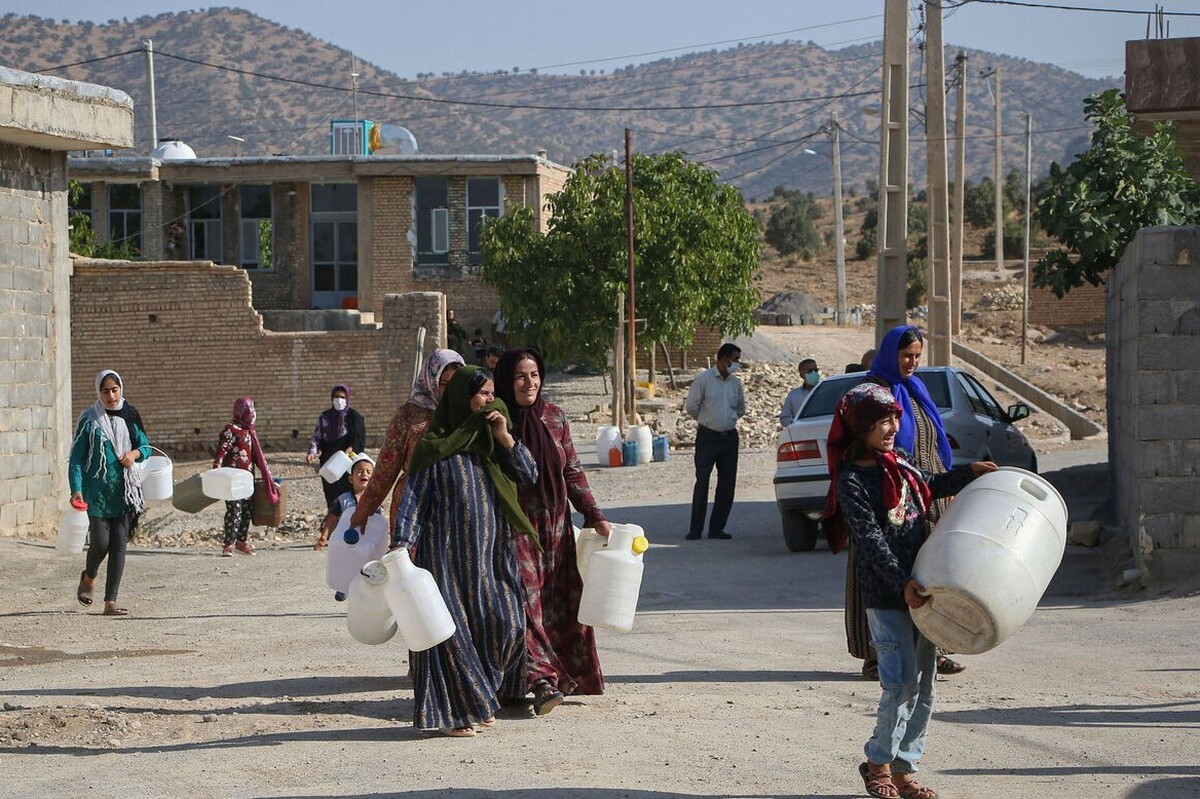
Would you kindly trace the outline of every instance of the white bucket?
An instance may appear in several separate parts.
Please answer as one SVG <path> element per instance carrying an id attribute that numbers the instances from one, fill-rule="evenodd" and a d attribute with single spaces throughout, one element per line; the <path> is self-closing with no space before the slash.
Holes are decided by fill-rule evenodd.
<path id="1" fill-rule="evenodd" d="M 344 476 L 349 470 L 352 464 L 352 458 L 343 451 L 338 451 L 332 455 L 321 467 L 319 471 L 320 475 L 325 482 L 331 484 L 336 482 Z"/>
<path id="2" fill-rule="evenodd" d="M 342 514 L 329 540 L 326 558 L 326 584 L 337 593 L 347 593 L 353 579 L 368 562 L 380 559 L 387 551 L 389 540 L 387 520 L 379 513 L 371 514 L 363 530 L 357 531 L 357 536 L 352 536 L 353 542 L 346 537 L 353 511 L 347 508 Z"/>
<path id="3" fill-rule="evenodd" d="M 615 448 L 619 450 L 622 443 L 622 437 L 619 427 L 608 425 L 600 425 L 597 430 L 596 445 L 597 461 L 600 466 L 611 466 L 610 451 Z"/>
<path id="4" fill-rule="evenodd" d="M 173 493 L 173 463 L 165 454 L 159 455 L 153 455 L 143 461 L 138 462 L 141 468 L 142 490 L 144 499 L 148 501 L 156 501 L 171 500 Z"/>
<path id="5" fill-rule="evenodd" d="M 389 553 L 381 559 L 388 571 L 388 580 L 385 585 L 385 595 L 395 617 L 401 637 L 410 651 L 425 651 L 450 638 L 457 629 L 431 572 L 412 564 L 406 549 L 402 547 Z"/>
<path id="6" fill-rule="evenodd" d="M 587 580 L 584 585 L 579 605 L 578 620 L 580 624 L 622 632 L 630 631 L 633 625 L 643 572 L 641 553 L 647 545 L 641 529 L 638 525 L 613 524 L 606 547 L 591 554 L 587 563 Z"/>
<path id="7" fill-rule="evenodd" d="M 953 653 L 977 654 L 995 647 L 1027 622 L 1061 562 L 1066 542 L 1067 507 L 1052 485 L 1036 474 L 1012 467 L 1004 467 L 974 480 L 955 498 L 919 552 L 912 575 L 930 593 L 930 599 L 922 608 L 911 610 L 914 623 L 929 640 Z"/>
<path id="8" fill-rule="evenodd" d="M 233 467 L 220 467 L 201 472 L 201 484 L 203 493 L 207 496 L 219 500 L 232 501 L 248 499 L 253 495 L 253 477 L 250 471 Z"/>
<path id="9" fill-rule="evenodd" d="M 68 505 L 61 518 L 58 528 L 56 542 L 56 551 L 61 554 L 76 554 L 81 553 L 88 538 L 89 522 L 86 510 L 78 510 Z"/>
<path id="10" fill-rule="evenodd" d="M 378 645 L 388 642 L 397 633 L 397 624 L 385 595 L 385 585 L 388 579 L 386 567 L 379 561 L 371 561 L 365 565 L 360 573 L 354 577 L 349 586 L 346 621 L 349 632 L 356 641 L 369 645 Z"/>
<path id="11" fill-rule="evenodd" d="M 631 427 L 629 431 L 629 439 L 637 442 L 638 447 L 637 452 L 637 464 L 646 464 L 652 462 L 653 458 L 653 435 L 648 425 L 637 425 Z"/>

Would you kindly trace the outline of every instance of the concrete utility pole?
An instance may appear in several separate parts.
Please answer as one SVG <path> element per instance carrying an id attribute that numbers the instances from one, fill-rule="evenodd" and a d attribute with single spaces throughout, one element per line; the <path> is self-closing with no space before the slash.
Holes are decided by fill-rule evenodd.
<path id="1" fill-rule="evenodd" d="M 1023 256 L 1023 283 L 1021 349 L 1021 364 L 1025 364 L 1027 339 L 1030 275 L 1031 196 L 1031 178 L 1032 124 L 1031 114 L 1026 113 L 1026 156 L 1024 233 Z"/>
<path id="2" fill-rule="evenodd" d="M 935 366 L 952 365 L 951 308 L 949 252 L 949 219 L 947 167 L 944 49 L 942 39 L 942 0 L 926 0 L 926 122 L 928 225 L 927 229 L 930 277 L 929 310 L 929 326 L 927 362 Z"/>
<path id="3" fill-rule="evenodd" d="M 909 91 L 908 34 L 909 14 L 908 0 L 885 0 L 881 110 L 881 153 L 879 186 L 878 263 L 876 302 L 876 341 L 880 340 L 889 328 L 906 323 L 907 189 Z"/>
<path id="4" fill-rule="evenodd" d="M 965 197 L 965 132 L 967 57 L 963 51 L 959 51 L 956 59 L 957 79 L 956 138 L 953 213 L 954 232 L 951 242 L 951 335 L 958 335 L 961 331 L 962 312 L 963 258 L 963 244 Z"/>
<path id="5" fill-rule="evenodd" d="M 151 39 L 144 39 L 143 44 L 147 59 L 150 139 L 149 151 L 153 151 L 157 146 L 158 141 L 156 111 L 155 84 L 154 70 L 153 47 Z"/>
<path id="6" fill-rule="evenodd" d="M 635 252 L 632 141 L 632 130 L 627 128 L 624 133 L 625 153 L 627 249 L 628 281 L 628 338 L 629 368 L 627 378 L 629 386 L 629 420 L 631 425 L 638 424 L 636 409 L 636 340 L 635 327 L 636 313 L 635 290 Z"/>
<path id="7" fill-rule="evenodd" d="M 833 113 L 829 127 L 829 135 L 832 143 L 834 180 L 833 192 L 835 223 L 837 300 L 837 312 L 836 321 L 839 326 L 847 325 L 847 302 L 844 229 L 840 148 L 840 128 L 837 114 Z"/>
<path id="8" fill-rule="evenodd" d="M 1004 263 L 1003 246 L 1003 210 L 1002 139 L 1001 100 L 1001 73 L 1000 66 L 995 66 L 990 74 L 995 79 L 994 94 L 994 120 L 995 142 L 994 186 L 995 190 L 994 210 L 995 226 L 995 238 L 994 255 L 997 273 L 1002 271 Z"/>

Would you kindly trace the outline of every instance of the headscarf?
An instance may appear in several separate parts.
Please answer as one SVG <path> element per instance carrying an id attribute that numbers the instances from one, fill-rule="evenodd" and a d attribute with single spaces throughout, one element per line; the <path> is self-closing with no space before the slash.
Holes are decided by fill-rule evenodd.
<path id="1" fill-rule="evenodd" d="M 436 411 L 439 400 L 438 383 L 442 373 L 447 366 L 454 364 L 461 366 L 465 365 L 463 359 L 459 353 L 451 349 L 436 349 L 426 358 L 415 381 L 409 401 L 429 411 Z"/>
<path id="2" fill-rule="evenodd" d="M 130 424 L 141 420 L 132 406 L 127 404 L 123 395 L 117 408 L 111 410 L 104 404 L 100 394 L 101 385 L 110 375 L 123 390 L 123 380 L 115 370 L 103 369 L 95 376 L 94 384 L 97 400 L 81 413 L 76 425 L 82 435 L 85 428 L 79 425 L 86 420 L 98 430 L 101 441 L 107 440 L 119 458 L 133 449 Z M 141 471 L 134 466 L 123 467 L 123 497 L 127 504 L 139 512 L 144 508 L 141 486 Z M 107 464 L 101 448 L 96 448 L 90 444 L 87 460 L 84 466 L 85 471 L 93 469 L 92 474 L 102 480 L 107 478 Z"/>
<path id="3" fill-rule="evenodd" d="M 827 538 L 832 552 L 840 551 L 844 547 L 848 533 L 837 499 L 838 476 L 852 442 L 865 436 L 876 422 L 892 414 L 905 418 L 904 409 L 892 393 L 878 384 L 867 382 L 853 387 L 841 398 L 836 406 L 827 443 L 827 453 L 830 481 L 823 518 Z M 894 450 L 887 452 L 872 449 L 869 453 L 883 470 L 883 502 L 888 511 L 898 507 L 903 499 L 903 488 L 905 481 L 923 514 L 927 510 L 931 501 L 931 494 L 927 484 L 919 478 L 913 467 L 897 456 Z"/>
<path id="4" fill-rule="evenodd" d="M 543 381 L 545 377 L 545 365 L 540 352 L 531 346 L 507 350 L 499 359 L 495 372 L 496 396 L 506 404 L 512 416 L 514 434 L 530 451 L 538 468 L 538 478 L 534 486 L 520 489 L 535 492 L 541 507 L 553 513 L 566 505 L 565 482 L 562 478 L 566 460 L 542 418 L 545 404 L 543 397 L 544 382 L 533 405 L 520 407 L 515 395 L 514 383 L 518 364 L 525 359 L 533 360 Z"/>
<path id="5" fill-rule="evenodd" d="M 911 454 L 915 453 L 916 439 L 916 421 L 908 411 L 911 399 L 915 399 L 935 429 L 938 456 L 946 469 L 952 468 L 953 456 L 940 414 L 923 381 L 915 375 L 903 379 L 899 370 L 899 342 L 906 332 L 913 331 L 923 340 L 918 328 L 908 325 L 900 325 L 890 329 L 885 335 L 870 366 L 870 373 L 887 381 L 895 398 L 906 412 L 900 417 L 900 427 L 896 439 L 896 445 Z"/>
<path id="6" fill-rule="evenodd" d="M 350 390 L 347 384 L 337 384 L 331 390 L 330 396 L 331 400 L 338 391 L 343 391 L 346 395 L 346 408 L 339 410 L 331 407 L 322 412 L 318 421 L 318 433 L 321 441 L 332 442 L 348 434 L 347 417 L 350 407 Z"/>
<path id="7" fill-rule="evenodd" d="M 531 523 L 520 507 L 515 482 L 504 473 L 501 466 L 501 456 L 497 449 L 486 414 L 492 410 L 498 410 L 511 425 L 505 404 L 498 398 L 472 414 L 469 407 L 472 379 L 477 372 L 488 372 L 478 366 L 463 366 L 457 370 L 445 390 L 425 434 L 414 447 L 409 467 L 409 474 L 415 474 L 446 458 L 461 453 L 474 455 L 493 487 L 502 513 L 514 529 L 529 536 L 535 547 L 541 548 Z"/>
<path id="8" fill-rule="evenodd" d="M 259 469 L 271 504 L 278 504 L 278 491 L 276 487 L 262 449 L 253 420 L 255 411 L 253 399 L 249 397 L 242 397 L 235 400 L 233 408 L 233 424 L 245 428 L 250 442 L 252 460 Z"/>

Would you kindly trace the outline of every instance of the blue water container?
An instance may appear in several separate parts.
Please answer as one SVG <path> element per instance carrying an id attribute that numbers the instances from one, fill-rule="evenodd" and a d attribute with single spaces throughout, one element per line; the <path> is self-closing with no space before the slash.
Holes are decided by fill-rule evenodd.
<path id="1" fill-rule="evenodd" d="M 653 438 L 652 448 L 653 460 L 657 462 L 664 462 L 669 460 L 670 450 L 669 438 L 666 436 L 657 436 Z"/>
<path id="2" fill-rule="evenodd" d="M 634 440 L 622 442 L 622 466 L 633 466 L 638 464 L 639 447 L 638 442 Z"/>

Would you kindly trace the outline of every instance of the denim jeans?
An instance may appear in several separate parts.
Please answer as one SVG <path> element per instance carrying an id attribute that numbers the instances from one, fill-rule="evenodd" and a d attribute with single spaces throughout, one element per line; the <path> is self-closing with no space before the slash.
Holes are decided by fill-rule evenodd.
<path id="1" fill-rule="evenodd" d="M 892 771 L 900 774 L 915 772 L 923 754 L 933 705 L 936 668 L 936 647 L 918 631 L 907 610 L 885 610 L 868 608 L 866 612 L 872 641 L 878 656 L 879 673 L 882 693 L 877 713 L 875 731 L 863 750 L 869 762 L 876 764 L 891 764 Z"/>

